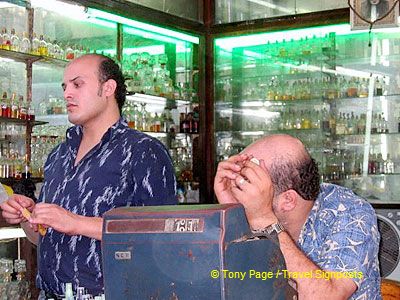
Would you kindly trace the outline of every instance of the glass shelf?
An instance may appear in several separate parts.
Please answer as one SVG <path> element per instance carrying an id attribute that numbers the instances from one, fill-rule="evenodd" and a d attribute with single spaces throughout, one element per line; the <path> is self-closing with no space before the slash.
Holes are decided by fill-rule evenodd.
<path id="1" fill-rule="evenodd" d="M 128 101 L 138 102 L 143 103 L 160 105 L 164 106 L 169 102 L 174 102 L 178 106 L 190 105 L 192 102 L 188 100 L 178 99 L 172 99 L 165 97 L 153 95 L 144 94 L 140 93 L 132 93 L 132 92 L 127 94 L 126 99 Z"/>
<path id="2" fill-rule="evenodd" d="M 70 124 L 68 120 L 68 115 L 66 114 L 53 114 L 51 115 L 40 115 L 36 116 L 37 120 L 40 121 L 48 123 L 55 126 L 60 125 L 66 125 Z"/>
<path id="3" fill-rule="evenodd" d="M 12 123 L 20 125 L 33 125 L 31 126 L 42 125 L 47 124 L 49 122 L 39 121 L 31 121 L 14 118 L 12 118 L 0 117 L 0 123 Z"/>
<path id="4" fill-rule="evenodd" d="M 260 136 L 268 134 L 283 133 L 289 133 L 287 134 L 294 133 L 323 133 L 322 129 L 320 128 L 311 128 L 309 129 L 297 129 L 277 130 L 264 130 L 238 131 L 226 131 L 228 130 L 222 131 L 216 131 L 216 134 L 227 135 L 233 134 L 237 134 L 245 136 Z"/>
<path id="5" fill-rule="evenodd" d="M 400 133 L 398 132 L 387 132 L 385 133 L 370 133 L 371 136 L 395 136 L 400 135 Z M 343 137 L 350 136 L 348 137 L 355 136 L 365 137 L 365 133 L 359 133 L 355 134 L 336 134 L 337 137 Z"/>
<path id="6" fill-rule="evenodd" d="M 349 177 L 347 178 L 335 180 L 327 180 L 327 182 L 334 182 L 338 183 L 342 182 L 346 180 L 356 180 L 368 177 L 373 178 L 381 178 L 389 176 L 389 177 L 396 176 L 400 176 L 400 173 L 390 173 L 388 174 L 367 174 L 366 176 L 362 175 L 349 175 Z"/>
<path id="7" fill-rule="evenodd" d="M 344 98 L 339 98 L 327 99 L 323 98 L 307 99 L 281 100 L 250 99 L 243 99 L 238 105 L 239 106 L 234 108 L 240 109 L 240 107 L 253 107 L 254 108 L 279 106 L 287 106 L 291 105 L 293 106 L 302 105 L 300 106 L 309 105 L 314 105 L 322 106 L 333 102 L 337 102 L 364 101 L 368 101 L 368 97 L 348 97 Z M 400 101 L 400 94 L 390 94 L 392 95 L 374 96 L 373 99 L 374 101 L 378 101 L 382 99 L 393 101 Z M 232 108 L 232 101 L 218 101 L 217 99 L 216 106 L 218 109 L 223 108 Z"/>
<path id="8" fill-rule="evenodd" d="M 18 62 L 25 62 L 23 63 L 41 61 L 41 63 L 56 65 L 61 67 L 65 67 L 68 62 L 68 61 L 37 55 L 36 55 L 20 52 L 9 50 L 0 49 L 0 57 L 11 59 Z"/>

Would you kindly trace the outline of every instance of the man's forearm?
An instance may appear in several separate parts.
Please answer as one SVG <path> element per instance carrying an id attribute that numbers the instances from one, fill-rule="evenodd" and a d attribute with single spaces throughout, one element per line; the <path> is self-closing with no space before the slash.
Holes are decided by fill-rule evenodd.
<path id="1" fill-rule="evenodd" d="M 289 272 L 293 272 L 292 275 L 298 278 L 293 278 L 297 283 L 299 295 L 299 299 L 347 299 L 354 293 L 356 286 L 354 282 L 350 279 L 343 279 L 339 280 L 331 279 L 327 279 L 316 276 L 317 271 L 321 272 L 321 269 L 315 264 L 298 248 L 296 244 L 286 231 L 279 234 L 280 248 L 285 259 L 287 270 Z"/>
<path id="2" fill-rule="evenodd" d="M 39 239 L 39 233 L 34 231 L 33 228 L 30 227 L 29 222 L 21 222 L 20 224 L 22 229 L 23 229 L 27 237 L 30 242 L 36 245 L 38 245 Z"/>
<path id="3" fill-rule="evenodd" d="M 102 233 L 103 219 L 99 217 L 88 217 L 77 215 L 78 216 L 77 221 L 75 225 L 74 235 L 82 235 L 87 237 L 96 239 L 101 241 L 102 239 Z"/>

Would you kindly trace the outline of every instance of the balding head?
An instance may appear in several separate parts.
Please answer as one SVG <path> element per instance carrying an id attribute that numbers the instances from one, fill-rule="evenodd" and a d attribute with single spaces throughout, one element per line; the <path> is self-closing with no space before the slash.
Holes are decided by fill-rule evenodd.
<path id="1" fill-rule="evenodd" d="M 78 57 L 71 61 L 67 64 L 67 68 L 68 68 L 72 66 L 79 65 L 92 69 L 96 72 L 98 72 L 100 63 L 105 57 L 101 55 L 95 54 L 85 54 L 85 55 Z"/>
<path id="2" fill-rule="evenodd" d="M 310 156 L 301 141 L 289 135 L 279 134 L 264 137 L 258 140 L 246 148 L 244 152 L 251 154 L 255 157 L 259 159 L 263 159 L 267 165 L 270 160 L 278 160 L 282 158 L 286 160 L 293 160 L 304 159 Z"/>
<path id="3" fill-rule="evenodd" d="M 92 53 L 94 54 L 86 54 L 71 61 L 67 66 L 67 68 L 72 67 L 70 66 L 78 65 L 84 68 L 88 68 L 92 69 L 97 75 L 100 85 L 110 79 L 116 81 L 116 87 L 114 95 L 116 102 L 117 102 L 120 113 L 125 102 L 126 98 L 126 89 L 125 80 L 121 70 L 120 70 L 119 66 L 115 61 L 108 57 L 103 55 Z"/>
<path id="4" fill-rule="evenodd" d="M 244 152 L 264 161 L 273 183 L 276 196 L 285 191 L 292 189 L 296 191 L 304 200 L 315 200 L 319 192 L 319 182 L 320 180 L 317 166 L 315 162 L 311 157 L 300 140 L 288 135 L 270 135 L 259 140 L 247 147 Z"/>

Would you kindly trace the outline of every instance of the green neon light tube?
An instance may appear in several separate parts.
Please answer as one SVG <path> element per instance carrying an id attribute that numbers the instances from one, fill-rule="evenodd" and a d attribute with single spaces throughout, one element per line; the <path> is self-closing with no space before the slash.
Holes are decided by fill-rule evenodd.
<path id="1" fill-rule="evenodd" d="M 164 28 L 157 26 L 133 20 L 123 17 L 109 13 L 101 11 L 96 9 L 88 8 L 88 14 L 92 17 L 94 17 L 105 20 L 112 21 L 130 26 L 139 29 L 145 30 L 149 32 L 164 36 L 169 37 L 175 38 L 180 40 L 196 44 L 199 44 L 199 39 L 198 37 L 183 33 Z"/>

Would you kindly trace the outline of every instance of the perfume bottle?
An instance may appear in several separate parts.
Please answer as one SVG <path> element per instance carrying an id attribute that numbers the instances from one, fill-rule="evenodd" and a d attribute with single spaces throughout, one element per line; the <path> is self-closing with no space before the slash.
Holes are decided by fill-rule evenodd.
<path id="1" fill-rule="evenodd" d="M 24 32 L 23 35 L 22 39 L 20 43 L 20 47 L 19 51 L 22 52 L 26 53 L 30 53 L 31 49 L 31 43 L 26 32 Z"/>
<path id="2" fill-rule="evenodd" d="M 38 49 L 39 55 L 46 56 L 48 56 L 48 46 L 45 40 L 44 39 L 43 35 L 40 35 L 39 43 L 39 47 Z"/>
<path id="3" fill-rule="evenodd" d="M 40 55 L 39 49 L 40 43 L 40 41 L 37 37 L 35 33 L 34 32 L 32 41 L 31 46 L 31 53 L 35 55 Z"/>
<path id="4" fill-rule="evenodd" d="M 11 50 L 11 36 L 7 33 L 7 29 L 5 28 L 3 28 L 2 39 L 3 39 L 2 48 L 5 50 Z"/>
<path id="5" fill-rule="evenodd" d="M 14 28 L 11 31 L 10 44 L 11 42 L 10 49 L 11 50 L 16 51 L 20 51 L 20 39 L 17 35 Z"/>
<path id="6" fill-rule="evenodd" d="M 75 53 L 71 46 L 68 45 L 66 48 L 65 53 L 65 59 L 69 60 L 73 60 L 75 57 Z"/>

